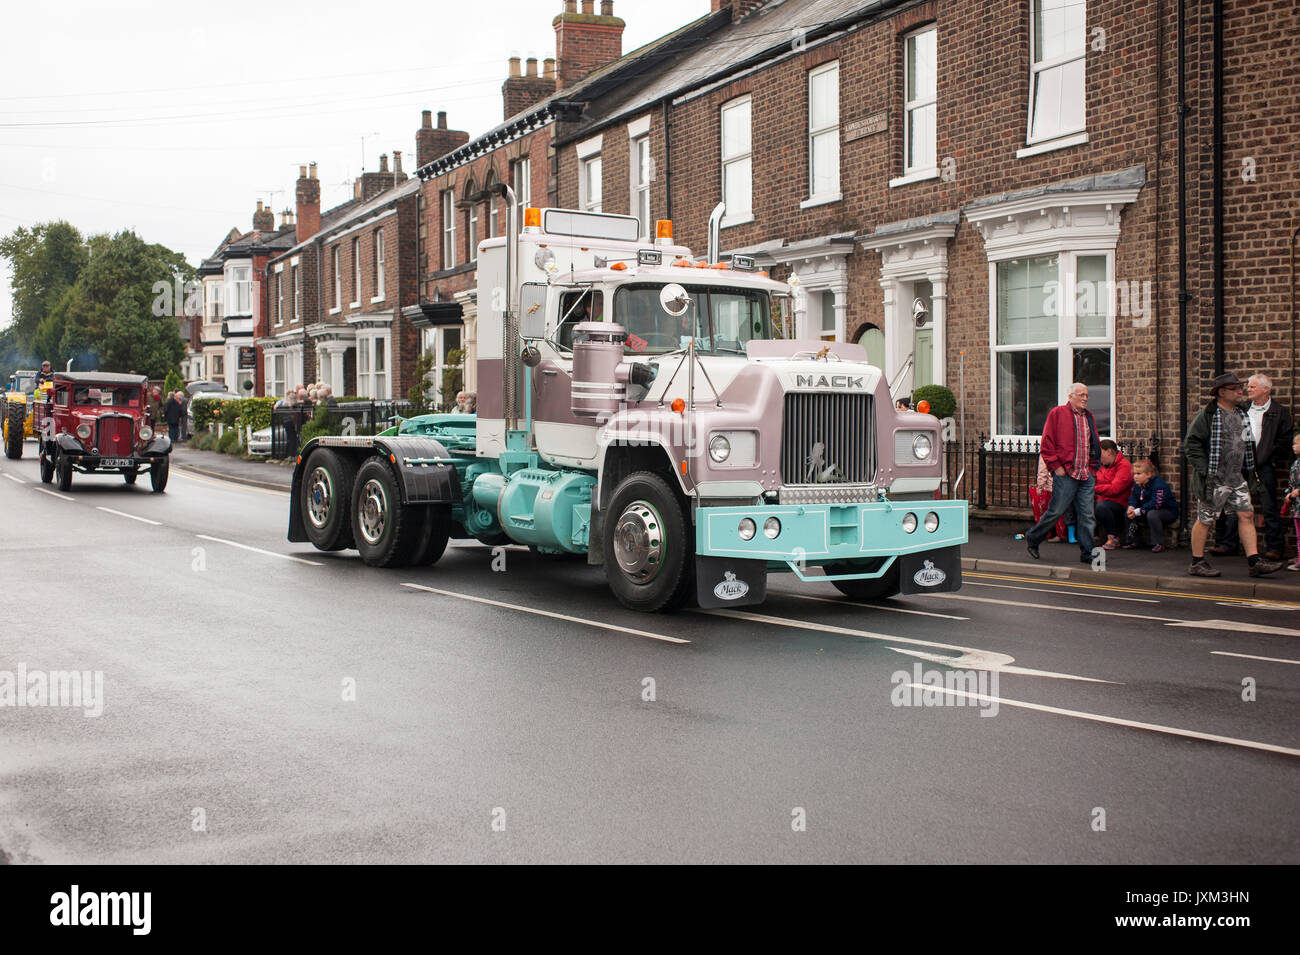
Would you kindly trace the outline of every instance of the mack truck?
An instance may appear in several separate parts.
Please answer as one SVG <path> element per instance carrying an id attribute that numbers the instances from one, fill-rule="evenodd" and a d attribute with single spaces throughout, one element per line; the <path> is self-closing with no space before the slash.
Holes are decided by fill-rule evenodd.
<path id="1" fill-rule="evenodd" d="M 640 222 L 632 216 L 549 208 L 526 207 L 521 231 L 513 192 L 497 184 L 507 203 L 508 230 L 478 243 L 477 413 L 412 416 L 377 436 L 321 436 L 303 445 L 292 478 L 288 539 L 328 551 L 355 548 L 366 565 L 385 567 L 433 564 L 453 537 L 490 545 L 520 544 L 547 555 L 579 555 L 603 569 L 613 596 L 630 609 L 654 613 L 692 604 L 713 608 L 760 604 L 765 598 L 769 573 L 792 573 L 801 581 L 827 581 L 854 601 L 960 589 L 960 546 L 967 541 L 967 502 L 938 499 L 942 479 L 940 422 L 930 414 L 896 410 L 884 374 L 857 344 L 781 338 L 778 317 L 790 305 L 791 285 L 772 279 L 744 255 L 718 261 L 719 205 L 710 220 L 710 254 L 701 260 L 673 239 L 671 220 L 658 220 L 653 241 L 641 240 Z"/>

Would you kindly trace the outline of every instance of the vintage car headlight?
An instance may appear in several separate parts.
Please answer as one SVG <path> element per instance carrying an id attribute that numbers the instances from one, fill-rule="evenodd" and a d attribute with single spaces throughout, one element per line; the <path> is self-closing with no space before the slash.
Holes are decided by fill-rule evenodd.
<path id="1" fill-rule="evenodd" d="M 152 428 L 147 425 L 142 425 L 139 431 L 139 436 L 142 441 L 147 441 L 151 439 L 154 433 Z"/>
<path id="2" fill-rule="evenodd" d="M 720 463 L 725 461 L 730 454 L 731 450 L 730 442 L 724 434 L 714 434 L 709 442 L 709 454 L 711 459 L 715 462 Z"/>
<path id="3" fill-rule="evenodd" d="M 92 428 L 87 424 L 83 423 L 76 427 L 76 435 L 83 440 L 89 440 L 92 434 Z"/>
<path id="4" fill-rule="evenodd" d="M 932 443 L 928 433 L 919 433 L 914 438 L 912 444 L 912 451 L 913 455 L 917 460 L 922 461 L 929 459 L 932 452 Z"/>
<path id="5" fill-rule="evenodd" d="M 738 533 L 742 540 L 749 540 L 753 539 L 757 531 L 757 527 L 754 521 L 750 518 L 743 518 L 738 525 Z"/>

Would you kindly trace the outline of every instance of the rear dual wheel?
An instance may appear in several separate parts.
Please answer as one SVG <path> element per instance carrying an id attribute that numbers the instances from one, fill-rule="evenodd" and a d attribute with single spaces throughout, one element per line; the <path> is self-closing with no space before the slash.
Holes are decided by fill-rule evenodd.
<path id="1" fill-rule="evenodd" d="M 427 545 L 432 514 L 428 506 L 403 506 L 397 479 L 387 461 L 380 457 L 371 457 L 358 468 L 352 493 L 351 513 L 353 541 L 361 557 L 369 566 L 386 567 L 401 567 L 412 563 Z"/>
<path id="2" fill-rule="evenodd" d="M 22 455 L 25 423 L 25 407 L 16 403 L 10 403 L 6 402 L 3 423 L 3 431 L 5 454 L 10 459 L 20 459 Z"/>
<path id="3" fill-rule="evenodd" d="M 314 546 L 323 551 L 336 551 L 354 546 L 352 523 L 350 516 L 353 486 L 357 473 L 357 465 L 353 459 L 328 448 L 317 448 L 311 455 L 306 465 L 299 501 L 302 521 L 308 538 Z"/>

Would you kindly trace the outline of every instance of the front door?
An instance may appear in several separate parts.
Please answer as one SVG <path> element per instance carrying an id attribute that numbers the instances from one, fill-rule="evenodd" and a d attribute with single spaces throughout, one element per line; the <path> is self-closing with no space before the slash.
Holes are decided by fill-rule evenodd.
<path id="1" fill-rule="evenodd" d="M 914 345 L 913 391 L 918 387 L 935 383 L 934 368 L 934 329 L 932 325 L 915 330 Z"/>

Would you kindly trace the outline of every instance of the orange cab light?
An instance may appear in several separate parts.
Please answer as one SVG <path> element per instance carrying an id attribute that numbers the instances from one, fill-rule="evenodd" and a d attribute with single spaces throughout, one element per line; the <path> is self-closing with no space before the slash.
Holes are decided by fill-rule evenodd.
<path id="1" fill-rule="evenodd" d="M 687 474 L 688 465 L 686 460 L 680 461 L 681 472 L 684 476 Z"/>
<path id="2" fill-rule="evenodd" d="M 706 269 L 710 267 L 708 261 L 701 261 L 696 263 L 695 263 L 693 267 L 699 269 Z"/>
<path id="3" fill-rule="evenodd" d="M 674 267 L 680 267 L 687 268 L 691 267 L 691 263 L 686 258 L 680 258 L 673 262 L 672 265 Z"/>
<path id="4" fill-rule="evenodd" d="M 917 405 L 917 412 L 924 414 L 929 414 L 931 406 L 928 400 L 920 400 Z"/>
<path id="5" fill-rule="evenodd" d="M 678 397 L 673 400 L 670 407 L 673 412 L 680 414 L 684 413 L 685 403 L 682 398 Z"/>
<path id="6" fill-rule="evenodd" d="M 618 271 L 622 271 L 627 269 L 627 265 L 626 262 L 619 261 L 610 265 L 610 269 Z"/>
<path id="7" fill-rule="evenodd" d="M 524 214 L 524 223 L 525 227 L 541 228 L 541 209 L 538 207 L 525 207 Z"/>
<path id="8" fill-rule="evenodd" d="M 709 267 L 716 270 L 725 270 L 729 268 L 729 264 L 725 262 L 717 262 Z"/>
<path id="9" fill-rule="evenodd" d="M 656 221 L 656 238 L 664 238 L 669 239 L 673 238 L 673 224 L 671 219 L 661 219 Z"/>
<path id="10" fill-rule="evenodd" d="M 759 277 L 768 278 L 768 274 L 765 270 L 761 270 L 756 273 Z"/>

